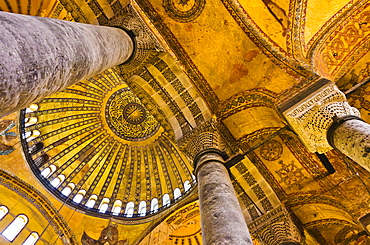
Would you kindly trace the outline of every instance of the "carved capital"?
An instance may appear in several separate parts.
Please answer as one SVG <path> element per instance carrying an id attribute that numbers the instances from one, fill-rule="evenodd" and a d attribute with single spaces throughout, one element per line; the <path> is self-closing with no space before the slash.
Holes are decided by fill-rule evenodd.
<path id="1" fill-rule="evenodd" d="M 192 132 L 185 136 L 177 142 L 180 148 L 190 159 L 194 159 L 197 154 L 207 149 L 217 149 L 221 151 L 225 151 L 225 145 L 223 142 L 219 129 L 218 122 L 214 119 L 212 119 L 191 131 Z"/>
<path id="2" fill-rule="evenodd" d="M 248 226 L 250 230 L 254 237 L 258 238 L 263 244 L 276 245 L 280 245 L 286 243 L 294 243 L 301 244 L 302 237 L 299 230 L 292 220 L 287 210 L 283 206 L 279 206 L 271 211 L 256 219 L 250 224 Z"/>
<path id="3" fill-rule="evenodd" d="M 310 88 L 308 92 L 305 91 L 292 99 L 291 106 L 283 111 L 284 116 L 292 128 L 298 135 L 304 144 L 310 152 L 316 152 L 323 153 L 332 149 L 327 140 L 327 132 L 333 121 L 333 116 L 341 117 L 351 115 L 360 116 L 359 111 L 355 108 L 350 106 L 346 100 L 344 93 L 342 93 L 334 83 L 323 79 L 322 86 L 314 89 Z"/>

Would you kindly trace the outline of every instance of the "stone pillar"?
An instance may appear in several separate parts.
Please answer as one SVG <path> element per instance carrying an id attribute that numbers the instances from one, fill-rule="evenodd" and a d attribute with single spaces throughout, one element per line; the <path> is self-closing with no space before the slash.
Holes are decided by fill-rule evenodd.
<path id="1" fill-rule="evenodd" d="M 249 226 L 252 233 L 262 244 L 275 245 L 297 245 L 301 244 L 302 236 L 299 230 L 292 220 L 290 216 L 288 211 L 281 205 L 276 208 L 253 220 L 253 221 Z"/>
<path id="2" fill-rule="evenodd" d="M 331 146 L 339 150 L 346 155 L 351 157 L 355 161 L 365 168 L 370 172 L 370 125 L 364 122 L 359 118 L 355 116 L 346 116 L 339 118 L 335 118 L 333 123 L 330 127 L 328 131 L 328 140 Z"/>
<path id="3" fill-rule="evenodd" d="M 224 165 L 224 159 L 227 155 L 222 151 L 224 147 L 221 140 L 214 121 L 211 121 L 197 128 L 188 136 L 181 140 L 180 146 L 188 156 L 194 158 L 195 174 L 198 185 L 200 210 L 202 227 L 202 232 L 203 244 L 207 245 L 228 244 L 249 245 L 253 244 L 240 206 L 237 197 L 230 179 L 228 171 Z"/>
<path id="4" fill-rule="evenodd" d="M 339 90 L 335 84 L 325 79 L 321 80 L 288 101 L 280 105 L 280 109 L 293 130 L 297 133 L 303 143 L 310 152 L 314 152 L 323 153 L 333 148 L 337 149 L 370 171 L 370 159 L 368 155 L 370 152 L 370 126 L 359 119 L 360 114 L 357 109 L 349 105 L 344 94 Z"/>
<path id="5" fill-rule="evenodd" d="M 134 43 L 130 36 L 123 30 L 116 28 L 90 25 L 53 19 L 0 12 L 0 117 L 18 110 L 28 105 L 79 81 L 94 75 L 107 69 L 125 62 L 131 57 L 134 51 Z"/>

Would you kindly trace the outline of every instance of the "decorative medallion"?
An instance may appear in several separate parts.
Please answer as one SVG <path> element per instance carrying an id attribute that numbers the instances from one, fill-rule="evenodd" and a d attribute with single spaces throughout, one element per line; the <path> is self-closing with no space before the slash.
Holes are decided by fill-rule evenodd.
<path id="1" fill-rule="evenodd" d="M 148 113 L 141 103 L 139 99 L 134 96 L 127 87 L 119 90 L 112 94 L 107 103 L 106 108 L 106 116 L 107 122 L 111 130 L 118 136 L 126 140 L 133 141 L 137 141 L 144 140 L 150 137 L 158 130 L 160 125 L 152 115 Z"/>
<path id="2" fill-rule="evenodd" d="M 270 161 L 274 161 L 280 158 L 282 154 L 283 150 L 282 144 L 279 141 L 275 140 L 271 140 L 265 144 L 261 146 L 260 151 L 261 157 L 266 160 Z"/>
<path id="3" fill-rule="evenodd" d="M 190 22 L 194 20 L 199 17 L 203 10 L 205 6 L 205 0 L 163 0 L 163 6 L 168 15 L 173 19 L 179 22 L 184 23 Z"/>

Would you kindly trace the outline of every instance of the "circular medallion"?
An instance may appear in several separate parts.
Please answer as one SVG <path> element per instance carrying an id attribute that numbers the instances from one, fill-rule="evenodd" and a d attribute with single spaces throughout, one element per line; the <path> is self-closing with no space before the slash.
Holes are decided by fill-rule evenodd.
<path id="1" fill-rule="evenodd" d="M 128 122 L 136 125 L 141 123 L 145 120 L 146 116 L 146 114 L 145 110 L 143 106 L 137 103 L 130 103 L 124 107 L 123 111 L 124 119 Z"/>
<path id="2" fill-rule="evenodd" d="M 159 129 L 160 125 L 153 116 L 148 113 L 141 103 L 140 100 L 131 93 L 128 88 L 124 88 L 119 90 L 112 94 L 108 101 L 106 105 L 106 117 L 107 123 L 111 130 L 118 136 L 126 140 L 133 141 L 138 141 L 147 139 L 150 137 Z"/>
<path id="3" fill-rule="evenodd" d="M 280 158 L 282 154 L 283 150 L 282 144 L 279 141 L 275 140 L 271 140 L 265 144 L 261 146 L 260 151 L 261 157 L 266 160 L 270 161 L 274 161 Z"/>
<path id="4" fill-rule="evenodd" d="M 179 22 L 186 23 L 186 22 L 190 22 L 194 20 L 199 17 L 203 10 L 205 5 L 205 0 L 163 0 L 163 5 L 168 15 L 173 19 Z"/>

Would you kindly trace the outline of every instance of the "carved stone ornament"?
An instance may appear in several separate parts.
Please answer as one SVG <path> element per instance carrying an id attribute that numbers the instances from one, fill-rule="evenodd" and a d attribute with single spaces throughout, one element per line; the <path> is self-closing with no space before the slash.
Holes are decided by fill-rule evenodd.
<path id="1" fill-rule="evenodd" d="M 282 206 L 280 206 L 256 219 L 250 224 L 248 226 L 250 230 L 251 234 L 259 240 L 262 244 L 277 245 L 284 243 L 294 243 L 301 244 L 301 234 L 297 227 L 294 223 L 289 215 L 289 212 Z"/>
<path id="2" fill-rule="evenodd" d="M 200 152 L 206 149 L 214 148 L 221 151 L 225 151 L 225 146 L 223 143 L 219 130 L 218 123 L 215 119 L 211 119 L 211 120 L 192 130 L 192 132 L 185 136 L 177 142 L 180 148 L 190 159 L 194 159 L 195 156 Z"/>
<path id="3" fill-rule="evenodd" d="M 349 115 L 360 116 L 359 111 L 355 108 L 350 106 L 346 100 L 345 94 L 341 92 L 335 84 L 331 82 L 329 82 L 307 95 L 300 101 L 284 111 L 282 113 L 292 128 L 298 135 L 304 144 L 310 152 L 316 152 L 323 153 L 332 149 L 327 140 L 327 133 L 328 129 L 333 122 L 333 116 L 341 117 Z"/>

